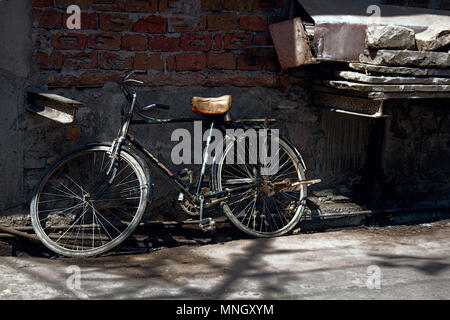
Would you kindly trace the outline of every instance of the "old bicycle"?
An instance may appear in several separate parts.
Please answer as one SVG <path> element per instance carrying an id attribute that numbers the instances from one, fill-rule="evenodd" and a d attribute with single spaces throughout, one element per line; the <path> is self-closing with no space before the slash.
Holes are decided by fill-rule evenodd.
<path id="1" fill-rule="evenodd" d="M 48 248 L 64 256 L 94 256 L 108 251 L 126 239 L 139 224 L 152 195 L 152 186 L 149 165 L 159 169 L 180 192 L 179 200 L 184 210 L 193 215 L 198 215 L 200 227 L 205 231 L 214 230 L 215 224 L 211 217 L 205 218 L 205 209 L 216 207 L 221 208 L 231 222 L 244 232 L 257 237 L 271 237 L 283 235 L 292 230 L 299 221 L 304 211 L 308 186 L 321 180 L 307 180 L 305 176 L 306 167 L 298 150 L 287 141 L 269 132 L 265 137 L 267 146 L 271 145 L 268 141 L 275 141 L 278 150 L 269 150 L 277 154 L 277 171 L 264 175 L 260 169 L 266 165 L 263 161 L 248 161 L 253 142 L 246 134 L 231 136 L 226 134 L 228 128 L 267 128 L 276 119 L 231 119 L 229 113 L 232 101 L 231 96 L 215 98 L 193 97 L 191 103 L 193 111 L 203 114 L 201 118 L 162 119 L 150 117 L 147 112 L 154 109 L 169 109 L 168 105 L 152 104 L 142 107 L 137 104 L 137 94 L 130 84 L 143 84 L 139 81 L 130 77 L 137 72 L 131 72 L 124 78 L 120 87 L 130 104 L 124 116 L 117 136 L 112 143 L 95 143 L 69 153 L 57 160 L 46 172 L 38 184 L 31 203 L 31 219 L 35 233 Z M 128 132 L 131 125 L 149 125 L 200 121 L 211 127 L 225 133 L 222 152 L 214 154 L 214 161 L 208 161 L 208 149 L 211 139 L 211 132 L 207 141 L 199 177 L 193 182 L 192 173 L 186 170 L 179 174 L 174 174 Z M 247 161 L 239 161 L 237 149 L 241 150 Z M 209 180 L 205 179 L 206 169 L 209 165 L 210 169 Z M 134 119 L 136 115 L 141 119 Z"/>

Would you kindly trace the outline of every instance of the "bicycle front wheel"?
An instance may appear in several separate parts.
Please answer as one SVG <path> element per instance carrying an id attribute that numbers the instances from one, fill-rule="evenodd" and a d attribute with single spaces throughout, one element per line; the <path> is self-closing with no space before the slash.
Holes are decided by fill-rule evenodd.
<path id="1" fill-rule="evenodd" d="M 271 140 L 276 139 L 278 150 L 272 150 L 277 157 L 276 163 L 278 170 L 261 176 L 262 164 L 258 161 L 251 161 L 256 157 L 251 154 L 252 142 L 244 135 L 232 138 L 227 138 L 225 151 L 218 162 L 214 165 L 213 174 L 216 191 L 223 191 L 227 189 L 240 191 L 233 192 L 227 200 L 222 202 L 224 212 L 233 224 L 246 233 L 258 237 L 273 237 L 285 234 L 294 228 L 299 221 L 304 211 L 307 193 L 307 188 L 305 184 L 301 184 L 301 180 L 306 180 L 304 169 L 298 156 L 291 146 L 281 138 L 268 135 L 267 145 L 271 146 Z M 237 150 L 245 151 L 241 156 Z"/>
<path id="2" fill-rule="evenodd" d="M 148 178 L 144 169 L 146 167 L 139 158 L 130 151 L 121 150 L 117 174 L 107 189 L 98 197 L 91 196 L 90 192 L 105 176 L 110 160 L 108 153 L 110 146 L 98 145 L 85 148 L 71 153 L 62 158 L 53 165 L 42 178 L 33 197 L 31 204 L 31 219 L 34 230 L 38 237 L 49 249 L 64 256 L 77 257 L 84 257 L 98 255 L 107 251 L 118 245 L 130 235 L 139 223 L 145 210 L 149 191 Z"/>

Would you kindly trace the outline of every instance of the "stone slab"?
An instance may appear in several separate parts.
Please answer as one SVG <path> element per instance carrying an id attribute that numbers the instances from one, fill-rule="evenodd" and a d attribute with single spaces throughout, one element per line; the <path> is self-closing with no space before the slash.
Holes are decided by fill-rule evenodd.
<path id="1" fill-rule="evenodd" d="M 357 72 L 349 71 L 337 71 L 335 76 L 342 78 L 346 80 L 366 83 L 377 84 L 434 84 L 441 85 L 450 84 L 450 78 L 444 78 L 428 77 L 424 78 L 414 77 L 383 76 L 372 76 Z"/>
<path id="2" fill-rule="evenodd" d="M 377 65 L 399 66 L 435 67 L 444 68 L 450 67 L 450 54 L 446 52 L 431 52 L 421 51 L 399 50 L 379 50 L 374 53 L 370 53 L 367 51 L 360 55 L 360 62 Z"/>
<path id="3" fill-rule="evenodd" d="M 448 45 L 450 44 L 450 20 L 449 23 L 444 24 L 438 23 L 431 25 L 428 29 L 423 32 L 416 34 L 415 37 L 418 49 L 421 51 L 433 51 Z"/>
<path id="4" fill-rule="evenodd" d="M 445 92 L 450 91 L 450 85 L 389 85 L 369 84 L 365 84 L 348 81 L 325 80 L 324 83 L 332 87 L 343 90 L 350 90 L 366 92 L 378 91 L 381 92 L 417 92 Z"/>
<path id="5" fill-rule="evenodd" d="M 406 67 L 386 66 L 382 66 L 360 63 L 350 63 L 349 66 L 352 70 L 362 71 L 366 73 L 391 74 L 424 77 L 425 76 L 450 77 L 450 69 L 439 69 L 417 68 Z"/>
<path id="6" fill-rule="evenodd" d="M 396 25 L 371 25 L 367 27 L 366 34 L 366 41 L 365 39 L 366 48 L 371 49 L 415 49 L 416 46 L 415 41 L 415 35 L 414 30 L 402 26 Z"/>

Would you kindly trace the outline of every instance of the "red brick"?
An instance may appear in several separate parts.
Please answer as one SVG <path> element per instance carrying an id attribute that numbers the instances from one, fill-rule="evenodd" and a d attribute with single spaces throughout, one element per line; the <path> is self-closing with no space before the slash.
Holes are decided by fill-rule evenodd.
<path id="1" fill-rule="evenodd" d="M 66 135 L 66 140 L 71 141 L 78 142 L 80 141 L 81 133 L 81 127 L 73 127 L 71 128 L 67 128 Z"/>
<path id="2" fill-rule="evenodd" d="M 94 29 L 94 30 L 98 29 L 98 17 L 96 13 L 93 13 L 81 12 L 81 29 Z M 67 29 L 67 19 L 72 15 L 65 13 L 63 16 L 63 27 Z"/>
<path id="3" fill-rule="evenodd" d="M 179 49 L 179 42 L 180 42 L 179 38 L 162 36 L 151 36 L 148 40 L 148 46 L 149 50 L 154 51 L 161 51 L 165 52 L 174 51 L 178 51 Z"/>
<path id="4" fill-rule="evenodd" d="M 127 14 L 117 14 L 102 13 L 98 16 L 100 16 L 100 29 L 107 31 L 127 31 L 131 30 L 132 25 L 133 21 L 129 18 Z"/>
<path id="5" fill-rule="evenodd" d="M 108 72 L 90 71 L 86 71 L 77 77 L 72 75 L 63 75 L 57 78 L 49 78 L 48 84 L 47 84 L 49 88 L 65 88 L 69 87 L 90 88 L 96 88 L 103 87 L 106 82 L 119 82 L 122 80 L 123 74 L 118 72 Z"/>
<path id="6" fill-rule="evenodd" d="M 201 10 L 206 11 L 218 11 L 222 10 L 222 0 L 202 0 L 201 3 Z"/>
<path id="7" fill-rule="evenodd" d="M 267 31 L 267 18 L 264 17 L 260 15 L 243 15 L 239 17 L 239 26 L 241 30 L 254 31 Z"/>
<path id="8" fill-rule="evenodd" d="M 86 37 L 84 34 L 70 33 L 65 34 L 63 33 L 59 33 L 51 35 L 51 44 L 54 49 L 65 50 L 81 50 L 86 48 Z"/>
<path id="9" fill-rule="evenodd" d="M 284 17 L 280 16 L 270 16 L 269 19 L 269 23 L 268 23 L 269 25 L 277 23 L 284 21 L 286 21 L 286 19 Z"/>
<path id="10" fill-rule="evenodd" d="M 174 55 L 170 55 L 169 57 L 168 55 L 166 59 L 167 63 L 167 71 L 174 71 L 175 69 L 175 57 Z"/>
<path id="11" fill-rule="evenodd" d="M 234 86 L 249 87 L 254 86 L 271 87 L 279 85 L 279 80 L 277 75 L 273 73 L 252 72 L 250 73 L 232 73 L 214 72 L 210 72 L 207 77 L 206 82 L 202 85 L 209 86 Z"/>
<path id="12" fill-rule="evenodd" d="M 44 30 L 40 30 L 38 29 L 36 30 L 35 30 L 32 36 L 33 40 L 33 44 L 34 48 L 41 48 L 45 46 L 49 41 L 49 37 L 48 33 Z"/>
<path id="13" fill-rule="evenodd" d="M 132 69 L 133 65 L 133 58 L 134 57 L 130 56 L 123 57 L 117 54 L 105 52 L 102 52 L 100 58 L 100 68 L 108 70 L 112 69 L 119 70 L 125 70 Z"/>
<path id="14" fill-rule="evenodd" d="M 238 69 L 241 70 L 264 70 L 264 68 L 266 61 L 266 57 L 256 57 L 254 58 L 255 62 L 250 64 L 248 64 L 244 53 L 238 56 Z"/>
<path id="15" fill-rule="evenodd" d="M 78 5 L 82 10 L 84 9 L 88 9 L 91 1 L 93 0 L 54 0 L 54 7 L 62 9 L 66 9 L 71 5 Z"/>
<path id="16" fill-rule="evenodd" d="M 272 11 L 278 9 L 282 9 L 282 4 L 283 0 L 255 0 L 254 10 L 259 11 Z"/>
<path id="17" fill-rule="evenodd" d="M 229 33 L 224 36 L 224 49 L 231 50 L 237 50 L 242 49 L 250 45 L 251 45 L 252 39 L 252 34 L 240 33 Z"/>
<path id="18" fill-rule="evenodd" d="M 123 0 L 91 0 L 91 7 L 93 10 L 104 11 L 124 11 L 125 9 L 125 1 Z"/>
<path id="19" fill-rule="evenodd" d="M 160 54 L 137 53 L 134 58 L 134 62 L 133 69 L 138 70 L 145 70 L 149 69 L 154 70 L 164 70 L 164 60 L 162 59 Z"/>
<path id="20" fill-rule="evenodd" d="M 237 11 L 239 12 L 252 11 L 253 7 L 253 0 L 224 0 L 224 9 Z"/>
<path id="21" fill-rule="evenodd" d="M 180 54 L 176 55 L 176 70 L 179 71 L 194 71 L 201 70 L 205 69 L 206 65 L 206 55 L 203 53 L 182 53 L 184 54 Z"/>
<path id="22" fill-rule="evenodd" d="M 104 33 L 100 34 L 90 34 L 88 37 L 88 48 L 92 49 L 101 50 L 120 50 L 121 44 L 121 35 L 117 33 Z"/>
<path id="23" fill-rule="evenodd" d="M 57 127 L 56 131 L 54 128 L 52 131 L 48 131 L 46 134 L 47 139 L 49 139 L 52 144 L 59 143 L 61 143 L 61 137 L 65 136 L 64 135 L 64 131 L 63 128 Z M 47 159 L 47 163 L 50 164 L 51 164 L 57 160 L 58 160 L 58 157 L 51 157 Z"/>
<path id="24" fill-rule="evenodd" d="M 257 45 L 273 45 L 273 43 L 272 39 L 269 35 L 263 34 L 258 34 L 254 36 L 254 44 Z"/>
<path id="25" fill-rule="evenodd" d="M 62 67 L 63 58 L 62 57 L 62 53 L 58 52 L 54 52 L 49 55 L 49 54 L 42 52 L 39 51 L 35 53 L 34 58 L 37 64 L 40 69 L 45 69 L 49 70 L 56 69 L 61 69 Z"/>
<path id="26" fill-rule="evenodd" d="M 143 51 L 147 49 L 147 36 L 139 34 L 126 34 L 122 36 L 122 41 L 121 48 L 122 50 L 137 51 Z"/>
<path id="27" fill-rule="evenodd" d="M 140 19 L 134 24 L 133 31 L 138 32 L 143 32 L 147 33 L 158 34 L 165 33 L 166 31 L 167 22 L 167 18 L 155 15 L 151 15 L 153 16 L 149 16 L 146 18 L 142 18 Z"/>
<path id="28" fill-rule="evenodd" d="M 222 50 L 223 48 L 223 35 L 221 34 L 215 34 L 213 38 L 213 45 L 212 50 Z"/>
<path id="29" fill-rule="evenodd" d="M 167 85 L 182 86 L 186 86 L 203 85 L 205 81 L 205 77 L 202 73 L 196 72 L 171 73 L 160 72 L 158 73 L 149 73 L 141 78 L 147 84 L 153 86 L 163 86 Z"/>
<path id="30" fill-rule="evenodd" d="M 199 34 L 183 34 L 181 38 L 181 49 L 185 51 L 206 51 L 210 50 L 211 46 L 211 35 Z"/>
<path id="31" fill-rule="evenodd" d="M 157 12 L 158 10 L 158 0 L 126 0 L 125 5 L 125 10 L 131 12 Z"/>
<path id="32" fill-rule="evenodd" d="M 222 70 L 220 69 L 232 70 L 236 69 L 236 58 L 234 54 L 232 53 L 216 53 L 210 52 L 208 55 L 207 60 L 208 68 L 213 69 L 217 69 Z"/>
<path id="33" fill-rule="evenodd" d="M 193 32 L 202 31 L 206 29 L 206 17 L 183 16 L 177 17 L 170 17 L 168 21 L 169 25 L 168 30 L 170 32 Z"/>
<path id="34" fill-rule="evenodd" d="M 208 30 L 214 31 L 219 30 L 231 30 L 236 29 L 237 25 L 237 17 L 236 13 L 212 13 L 208 15 Z"/>
<path id="35" fill-rule="evenodd" d="M 33 6 L 36 7 L 46 7 L 51 5 L 52 4 L 52 0 L 33 0 Z"/>
<path id="36" fill-rule="evenodd" d="M 191 0 L 160 0 L 159 9 L 160 12 L 181 13 L 185 13 L 193 9 L 192 2 L 195 2 Z"/>
<path id="37" fill-rule="evenodd" d="M 95 52 L 83 52 L 72 54 L 64 54 L 63 58 L 64 64 L 64 68 L 77 69 L 93 69 L 97 67 L 98 63 L 97 56 L 97 52 L 93 51 Z"/>
<path id="38" fill-rule="evenodd" d="M 272 71 L 280 72 L 282 70 L 281 66 L 277 57 L 267 57 L 266 66 L 265 65 L 265 70 Z"/>
<path id="39" fill-rule="evenodd" d="M 36 13 L 40 14 L 38 23 L 38 27 L 42 28 L 51 29 L 57 29 L 61 28 L 62 18 L 62 13 L 56 10 L 50 9 L 48 10 L 40 10 Z"/>

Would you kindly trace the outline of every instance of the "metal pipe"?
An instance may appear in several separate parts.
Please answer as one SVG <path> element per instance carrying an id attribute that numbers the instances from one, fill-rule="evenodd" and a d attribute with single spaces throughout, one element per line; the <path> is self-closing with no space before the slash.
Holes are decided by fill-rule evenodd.
<path id="1" fill-rule="evenodd" d="M 24 238 L 35 241 L 40 241 L 38 237 L 36 235 L 30 234 L 24 232 L 18 231 L 14 229 L 2 226 L 0 226 L 0 232 L 2 232 L 10 234 L 15 236 Z"/>

